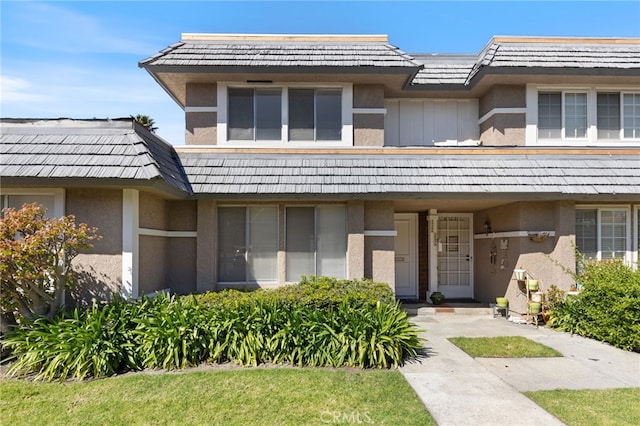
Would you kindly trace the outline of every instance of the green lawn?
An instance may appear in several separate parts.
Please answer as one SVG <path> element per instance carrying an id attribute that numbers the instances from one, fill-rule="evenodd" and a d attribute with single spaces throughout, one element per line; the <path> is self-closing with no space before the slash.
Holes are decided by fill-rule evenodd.
<path id="1" fill-rule="evenodd" d="M 557 417 L 563 422 L 570 426 L 587 425 L 613 426 L 628 425 L 640 425 L 640 388 L 623 388 L 619 389 L 577 390 L 560 390 L 525 392 L 524 394 L 550 413 Z"/>
<path id="2" fill-rule="evenodd" d="M 435 423 L 417 396 L 399 372 L 386 370 L 348 370 L 281 368 L 255 368 L 175 373 L 141 373 L 85 382 L 49 383 L 0 380 L 0 418 L 3 425 L 104 425 L 170 424 L 245 425 L 249 424 L 272 425 L 288 425 L 340 423 L 344 424 L 429 425 Z"/>
<path id="3" fill-rule="evenodd" d="M 475 338 L 463 337 L 454 337 L 449 339 L 452 343 L 474 358 L 480 357 L 499 358 L 518 358 L 541 357 L 561 357 L 562 355 L 553 349 L 541 344 L 520 336 L 503 336 L 490 338 L 486 337 Z"/>

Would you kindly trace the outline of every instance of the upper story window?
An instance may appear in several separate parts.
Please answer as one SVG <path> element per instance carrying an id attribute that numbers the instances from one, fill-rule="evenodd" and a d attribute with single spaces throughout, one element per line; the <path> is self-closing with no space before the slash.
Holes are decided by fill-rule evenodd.
<path id="1" fill-rule="evenodd" d="M 298 146 L 351 146 L 353 141 L 352 130 L 352 84 L 317 85 L 299 84 L 282 85 L 277 87 L 255 87 L 221 83 L 218 87 L 218 104 L 223 107 L 218 110 L 218 131 L 217 141 L 218 145 L 275 146 L 287 143 Z"/>
<path id="2" fill-rule="evenodd" d="M 527 144 L 562 145 L 609 145 L 613 143 L 636 144 L 640 141 L 640 94 L 629 91 L 595 87 L 588 88 L 556 90 L 529 85 L 527 89 Z"/>

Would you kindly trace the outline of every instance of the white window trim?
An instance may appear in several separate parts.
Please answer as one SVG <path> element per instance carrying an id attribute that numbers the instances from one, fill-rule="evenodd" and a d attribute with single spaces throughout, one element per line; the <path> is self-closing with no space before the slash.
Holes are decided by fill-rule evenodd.
<path id="1" fill-rule="evenodd" d="M 2 196 L 2 206 L 8 205 L 7 197 L 11 195 L 17 195 L 36 196 L 41 195 L 54 197 L 54 212 L 53 210 L 54 217 L 61 217 L 65 215 L 65 190 L 61 188 L 3 188 L 0 192 Z"/>
<path id="2" fill-rule="evenodd" d="M 617 92 L 621 94 L 639 94 L 638 88 L 627 86 L 596 86 L 550 85 L 528 84 L 526 88 L 526 115 L 525 142 L 527 146 L 602 146 L 606 147 L 617 146 L 640 146 L 640 138 L 623 138 L 623 108 L 621 95 L 621 124 L 620 137 L 616 139 L 597 139 L 597 93 L 602 92 Z M 562 92 L 562 127 L 561 131 L 562 137 L 558 139 L 538 139 L 538 92 Z M 587 138 L 565 138 L 565 103 L 564 99 L 565 93 L 587 93 Z"/>
<path id="3" fill-rule="evenodd" d="M 217 97 L 218 101 L 217 116 L 217 145 L 247 148 L 258 147 L 313 147 L 320 148 L 353 146 L 353 83 L 299 83 L 257 84 L 229 82 L 219 82 L 217 86 Z M 227 139 L 228 119 L 228 87 L 249 88 L 282 88 L 282 132 L 281 140 L 259 141 L 236 141 Z M 342 123 L 341 140 L 337 141 L 288 141 L 288 92 L 289 88 L 307 88 L 319 89 L 330 88 L 342 90 Z"/>
<path id="4" fill-rule="evenodd" d="M 597 260 L 602 260 L 602 249 L 601 245 L 602 237 L 600 233 L 601 221 L 601 214 L 603 210 L 610 211 L 622 211 L 626 212 L 625 232 L 626 246 L 627 248 L 625 252 L 624 261 L 627 265 L 631 265 L 633 261 L 633 248 L 634 244 L 632 240 L 632 228 L 631 230 L 632 219 L 631 214 L 632 210 L 630 205 L 601 205 L 576 205 L 575 210 L 596 210 L 597 218 L 596 228 L 598 233 L 597 236 Z"/>

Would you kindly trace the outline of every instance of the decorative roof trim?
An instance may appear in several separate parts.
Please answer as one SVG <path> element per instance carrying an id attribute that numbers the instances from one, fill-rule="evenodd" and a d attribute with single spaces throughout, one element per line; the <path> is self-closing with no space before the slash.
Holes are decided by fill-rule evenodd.
<path id="1" fill-rule="evenodd" d="M 640 38 L 598 37 L 549 37 L 527 36 L 494 36 L 488 44 L 494 43 L 547 43 L 586 44 L 640 44 Z"/>
<path id="2" fill-rule="evenodd" d="M 388 35 L 355 35 L 333 34 L 229 34 L 201 33 L 182 33 L 181 41 L 258 41 L 289 42 L 377 42 L 388 43 Z"/>

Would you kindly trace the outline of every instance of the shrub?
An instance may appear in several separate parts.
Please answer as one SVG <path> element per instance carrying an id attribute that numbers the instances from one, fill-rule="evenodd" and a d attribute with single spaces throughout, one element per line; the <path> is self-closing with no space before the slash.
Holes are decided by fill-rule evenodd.
<path id="1" fill-rule="evenodd" d="M 557 305 L 552 313 L 552 327 L 567 331 L 606 342 L 623 349 L 632 351 L 640 352 L 640 270 L 634 271 L 620 260 L 608 260 L 604 261 L 584 261 L 578 279 L 584 289 L 577 295 L 568 297 L 565 302 Z"/>
<path id="2" fill-rule="evenodd" d="M 182 368 L 208 361 L 217 363 L 231 361 L 244 365 L 257 365 L 261 363 L 285 363 L 302 366 L 396 367 L 408 357 L 415 356 L 422 345 L 415 328 L 397 302 L 387 303 L 388 287 L 383 290 L 379 284 L 364 280 L 347 283 L 345 289 L 340 288 L 341 282 L 334 279 L 313 279 L 298 286 L 292 286 L 285 291 L 268 290 L 246 293 L 230 290 L 198 296 L 181 297 L 161 295 L 154 299 L 144 298 L 135 304 L 118 299 L 102 307 L 95 305 L 83 314 L 78 308 L 69 317 L 59 316 L 52 320 L 40 319 L 25 325 L 7 338 L 7 346 L 15 352 L 16 360 L 9 372 L 16 375 L 35 372 L 40 379 L 102 377 L 124 371 L 145 368 Z"/>
<path id="3" fill-rule="evenodd" d="M 4 343 L 16 356 L 16 360 L 9 369 L 9 375 L 20 375 L 35 372 L 37 379 L 52 380 L 56 378 L 63 380 L 69 377 L 83 379 L 88 376 L 99 377 L 108 376 L 124 371 L 141 368 L 136 353 L 137 345 L 133 338 L 133 319 L 139 315 L 138 307 L 116 297 L 114 301 L 103 307 L 95 304 L 84 313 L 77 308 L 69 315 L 62 314 L 53 319 L 42 317 L 26 323 L 8 336 Z"/>
<path id="4" fill-rule="evenodd" d="M 337 306 L 342 303 L 346 303 L 352 306 L 375 306 L 379 302 L 391 304 L 395 301 L 394 295 L 388 284 L 375 282 L 368 279 L 340 280 L 333 278 L 312 276 L 308 278 L 303 276 L 300 283 L 281 287 L 274 289 L 261 289 L 250 292 L 245 292 L 231 289 L 218 292 L 209 292 L 195 296 L 200 304 L 208 307 L 225 306 L 236 306 L 254 300 L 261 300 L 265 302 L 273 302 L 283 307 L 288 308 L 301 305 L 323 309 Z"/>

